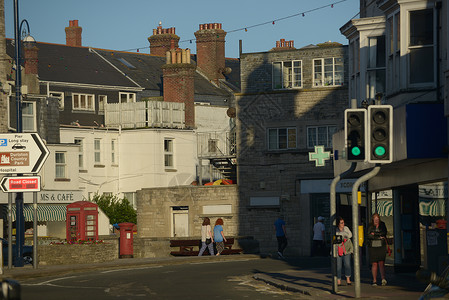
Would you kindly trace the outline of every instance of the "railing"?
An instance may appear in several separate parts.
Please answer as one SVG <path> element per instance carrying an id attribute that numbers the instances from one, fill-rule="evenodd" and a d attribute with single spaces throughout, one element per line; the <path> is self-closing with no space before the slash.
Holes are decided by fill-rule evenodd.
<path id="1" fill-rule="evenodd" d="M 166 128 L 185 128 L 185 107 L 184 103 L 167 102 L 159 101 L 141 101 L 143 102 L 121 103 L 117 103 L 105 104 L 105 125 L 108 127 L 118 127 L 121 125 L 122 128 L 149 128 L 153 127 Z"/>
<path id="2" fill-rule="evenodd" d="M 235 131 L 229 132 L 207 132 L 197 133 L 198 157 L 203 158 L 231 157 L 235 156 L 236 152 L 236 136 Z"/>

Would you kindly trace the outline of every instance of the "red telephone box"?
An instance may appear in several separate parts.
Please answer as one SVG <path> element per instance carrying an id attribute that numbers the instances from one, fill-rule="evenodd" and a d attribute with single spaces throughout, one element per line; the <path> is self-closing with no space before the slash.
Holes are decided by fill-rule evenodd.
<path id="1" fill-rule="evenodd" d="M 98 240 L 98 205 L 94 203 L 86 201 L 79 201 L 67 205 L 66 222 L 66 237 L 67 241 L 90 240 Z"/>

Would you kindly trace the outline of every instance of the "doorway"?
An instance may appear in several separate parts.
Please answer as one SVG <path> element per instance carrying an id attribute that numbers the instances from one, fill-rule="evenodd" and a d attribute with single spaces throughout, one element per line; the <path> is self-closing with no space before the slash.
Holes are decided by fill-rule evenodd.
<path id="1" fill-rule="evenodd" d="M 172 207 L 172 236 L 175 237 L 187 237 L 189 236 L 188 232 L 189 232 L 188 206 L 175 206 L 177 207 Z"/>

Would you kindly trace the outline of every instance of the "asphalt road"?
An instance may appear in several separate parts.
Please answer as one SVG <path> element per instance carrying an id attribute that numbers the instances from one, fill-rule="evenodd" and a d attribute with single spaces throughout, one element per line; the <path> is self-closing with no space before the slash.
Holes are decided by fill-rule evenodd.
<path id="1" fill-rule="evenodd" d="M 287 292 L 270 286 L 260 281 L 252 279 L 253 274 L 263 272 L 275 272 L 292 268 L 296 266 L 276 259 L 267 258 L 265 259 L 234 260 L 220 261 L 200 260 L 180 265 L 160 265 L 140 267 L 129 269 L 100 270 L 91 272 L 79 273 L 66 276 L 31 279 L 21 282 L 22 292 L 22 300 L 92 300 L 115 299 L 215 299 L 300 299 L 305 296 L 292 292 Z"/>

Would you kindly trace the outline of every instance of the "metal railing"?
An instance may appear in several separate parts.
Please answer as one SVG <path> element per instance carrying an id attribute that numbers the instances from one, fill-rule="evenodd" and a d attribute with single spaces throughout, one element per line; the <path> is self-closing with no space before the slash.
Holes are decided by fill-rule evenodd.
<path id="1" fill-rule="evenodd" d="M 203 132 L 197 133 L 197 145 L 198 157 L 203 158 L 207 158 L 230 157 L 235 156 L 236 152 L 236 135 L 235 130 L 231 132 L 227 131 L 225 132 Z"/>

